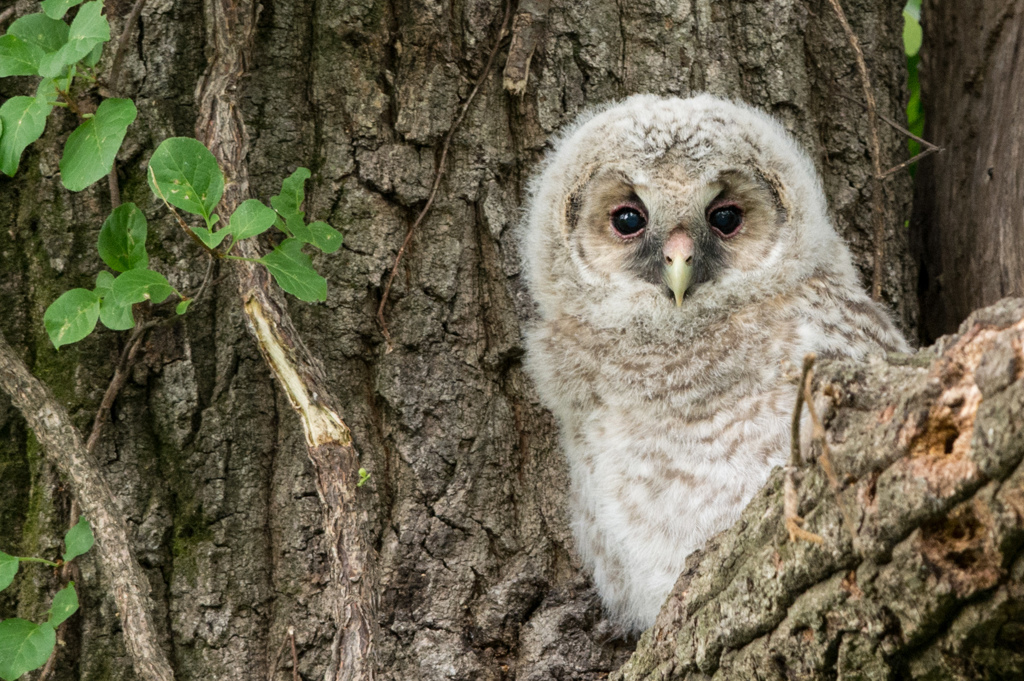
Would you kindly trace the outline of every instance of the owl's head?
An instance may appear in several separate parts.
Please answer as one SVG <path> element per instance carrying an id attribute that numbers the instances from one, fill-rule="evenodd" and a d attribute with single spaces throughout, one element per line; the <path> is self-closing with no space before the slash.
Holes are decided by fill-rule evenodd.
<path id="1" fill-rule="evenodd" d="M 820 270 L 854 278 L 848 251 L 830 223 L 821 184 L 812 162 L 779 122 L 755 108 L 706 95 L 685 99 L 640 95 L 585 116 L 561 137 L 531 188 L 531 202 L 524 229 L 524 263 L 530 287 L 544 317 L 559 311 L 588 318 L 599 325 L 619 326 L 647 318 L 682 320 L 714 309 L 731 308 L 781 293 Z"/>

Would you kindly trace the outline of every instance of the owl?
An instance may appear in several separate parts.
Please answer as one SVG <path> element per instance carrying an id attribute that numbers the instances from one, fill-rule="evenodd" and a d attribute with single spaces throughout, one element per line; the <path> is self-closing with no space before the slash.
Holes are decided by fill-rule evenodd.
<path id="1" fill-rule="evenodd" d="M 787 460 L 796 388 L 784 371 L 813 350 L 820 357 L 862 358 L 871 353 L 909 349 L 885 311 L 863 292 L 848 249 L 831 223 L 822 186 L 813 163 L 778 121 L 750 106 L 706 95 L 685 99 L 640 95 L 585 115 L 560 137 L 531 185 L 522 234 L 523 271 L 538 314 L 526 336 L 526 368 L 544 405 L 555 415 L 571 476 L 571 522 L 578 550 L 610 615 L 628 632 L 650 627 L 690 553 L 731 525 L 774 468 Z"/>

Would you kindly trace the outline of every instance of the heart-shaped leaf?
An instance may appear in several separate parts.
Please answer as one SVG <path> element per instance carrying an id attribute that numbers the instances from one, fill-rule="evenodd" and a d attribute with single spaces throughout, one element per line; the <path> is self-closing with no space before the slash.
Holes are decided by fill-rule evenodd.
<path id="1" fill-rule="evenodd" d="M 0 124 L 4 133 L 0 137 L 0 170 L 9 176 L 13 176 L 17 170 L 22 153 L 27 146 L 39 138 L 45 129 L 46 119 L 52 109 L 52 105 L 45 100 L 38 97 L 15 96 L 9 99 L 0 107 Z"/>
<path id="2" fill-rule="evenodd" d="M 69 562 L 79 556 L 89 551 L 94 543 L 94 536 L 90 525 L 84 516 L 80 516 L 78 522 L 65 535 L 64 539 L 65 547 L 65 551 L 62 557 L 65 562 Z"/>
<path id="3" fill-rule="evenodd" d="M 118 206 L 104 222 L 99 235 L 98 250 L 103 261 L 112 269 L 119 272 L 140 268 L 145 269 L 148 265 L 148 257 L 145 247 L 147 235 L 147 223 L 143 213 L 135 204 L 129 202 Z"/>
<path id="4" fill-rule="evenodd" d="M 323 221 L 317 221 L 306 225 L 300 222 L 289 223 L 295 237 L 318 248 L 325 253 L 333 253 L 341 247 L 343 238 L 341 233 Z"/>
<path id="5" fill-rule="evenodd" d="M 0 551 L 0 591 L 6 589 L 12 582 L 18 570 L 20 563 L 18 558 Z"/>
<path id="6" fill-rule="evenodd" d="M 155 304 L 159 304 L 172 294 L 174 290 L 163 275 L 152 270 L 144 269 L 133 269 L 119 275 L 115 280 L 112 287 L 113 302 L 120 306 L 129 305 L 149 300 Z"/>
<path id="7" fill-rule="evenodd" d="M 208 228 L 212 227 L 211 214 L 223 195 L 224 177 L 212 153 L 200 141 L 190 138 L 169 138 L 160 144 L 150 160 L 148 178 L 151 189 L 161 198 L 171 205 L 193 214 L 200 215 L 206 219 Z"/>
<path id="8" fill-rule="evenodd" d="M 81 191 L 109 173 L 128 127 L 136 119 L 137 109 L 130 99 L 106 99 L 99 106 L 95 114 L 80 125 L 68 138 L 60 164 L 62 184 L 71 191 Z"/>
<path id="9" fill-rule="evenodd" d="M 47 308 L 44 314 L 44 325 L 49 337 L 55 348 L 81 340 L 92 332 L 99 318 L 100 306 L 100 298 L 95 292 L 78 288 L 67 291 L 63 294 Z"/>
<path id="10" fill-rule="evenodd" d="M 37 75 L 39 64 L 45 53 L 39 46 L 24 40 L 14 35 L 0 35 L 0 77 L 28 75 Z"/>
<path id="11" fill-rule="evenodd" d="M 326 280 L 313 269 L 310 257 L 301 251 L 303 243 L 294 237 L 285 240 L 272 251 L 260 259 L 283 290 L 306 302 L 325 301 L 327 288 Z"/>
<path id="12" fill-rule="evenodd" d="M 115 331 L 120 331 L 129 329 L 133 327 L 135 323 L 131 304 L 122 304 L 111 294 L 102 299 L 100 307 L 100 321 L 108 328 Z"/>
<path id="13" fill-rule="evenodd" d="M 52 627 L 56 628 L 78 610 L 79 603 L 76 591 L 74 587 L 74 583 L 70 582 L 67 586 L 59 591 L 55 595 L 50 608 L 48 622 Z"/>
<path id="14" fill-rule="evenodd" d="M 200 227 L 195 227 L 191 229 L 196 235 L 208 248 L 213 249 L 220 245 L 225 238 L 231 233 L 231 229 L 222 229 L 215 232 L 209 229 Z"/>
<path id="15" fill-rule="evenodd" d="M 52 19 L 40 12 L 23 16 L 13 22 L 8 28 L 7 34 L 16 36 L 28 43 L 38 46 L 45 53 L 55 52 L 61 49 L 68 40 L 70 28 L 64 21 Z"/>
<path id="16" fill-rule="evenodd" d="M 69 9 L 80 4 L 83 0 L 42 0 L 41 6 L 45 14 L 52 19 L 61 19 Z"/>
<path id="17" fill-rule="evenodd" d="M 277 217 L 274 210 L 266 206 L 260 201 L 253 199 L 248 199 L 239 205 L 229 219 L 229 230 L 236 240 L 248 238 L 263 233 L 273 225 Z"/>
<path id="18" fill-rule="evenodd" d="M 37 625 L 21 618 L 10 618 L 0 622 L 0 677 L 8 681 L 12 681 L 27 672 L 44 666 L 56 643 L 55 629 L 48 623 Z"/>

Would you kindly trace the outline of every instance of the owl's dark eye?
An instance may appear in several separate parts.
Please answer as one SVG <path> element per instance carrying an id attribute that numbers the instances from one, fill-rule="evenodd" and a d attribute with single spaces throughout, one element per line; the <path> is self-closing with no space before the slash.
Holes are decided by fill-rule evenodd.
<path id="1" fill-rule="evenodd" d="M 628 238 L 637 236 L 642 233 L 647 224 L 647 219 L 643 212 L 632 206 L 623 206 L 614 210 L 611 215 L 611 223 L 613 228 L 620 236 Z"/>
<path id="2" fill-rule="evenodd" d="M 715 209 L 709 212 L 707 218 L 709 225 L 722 236 L 728 238 L 734 236 L 737 232 L 742 224 L 743 216 L 741 209 L 737 206 L 731 205 L 726 205 Z"/>

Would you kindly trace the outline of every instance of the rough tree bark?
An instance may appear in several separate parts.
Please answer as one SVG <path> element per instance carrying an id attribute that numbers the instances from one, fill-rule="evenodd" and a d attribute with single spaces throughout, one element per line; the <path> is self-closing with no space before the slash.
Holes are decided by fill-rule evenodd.
<path id="1" fill-rule="evenodd" d="M 926 0 L 922 9 L 924 39 L 921 54 L 921 82 L 926 138 L 946 150 L 922 161 L 915 191 L 913 230 L 921 261 L 920 292 L 922 338 L 928 342 L 952 330 L 974 310 L 1004 297 L 1024 294 L 1024 210 L 1020 210 L 1024 189 L 1024 99 L 1020 94 L 1024 86 L 1024 2 L 995 0 L 966 3 Z"/>
<path id="2" fill-rule="evenodd" d="M 319 262 L 331 284 L 326 305 L 288 304 L 306 344 L 322 359 L 371 480 L 359 491 L 378 558 L 379 679 L 596 679 L 621 665 L 633 644 L 615 639 L 573 554 L 563 506 L 567 480 L 550 417 L 540 409 L 520 367 L 520 331 L 531 310 L 519 283 L 515 227 L 524 184 L 550 136 L 587 106 L 641 91 L 687 95 L 702 90 L 746 99 L 778 115 L 810 151 L 822 172 L 837 222 L 849 240 L 867 282 L 872 273 L 871 162 L 859 79 L 849 46 L 827 0 L 780 0 L 766 7 L 750 2 L 550 2 L 520 98 L 502 88 L 505 48 L 454 138 L 439 196 L 404 257 L 385 313 L 395 349 L 388 353 L 374 317 L 395 253 L 430 190 L 442 141 L 497 39 L 505 3 L 359 0 L 267 0 L 257 18 L 254 50 L 236 96 L 251 139 L 246 162 L 251 192 L 266 200 L 298 164 L 314 170 L 307 212 L 345 231 L 344 250 Z M 153 614 L 179 679 L 291 678 L 291 655 L 278 656 L 289 629 L 294 628 L 301 676 L 321 679 L 329 664 L 334 633 L 327 592 L 329 565 L 315 483 L 299 423 L 245 330 L 232 270 L 221 266 L 211 297 L 176 325 L 154 331 L 96 455 L 115 489 L 158 610 Z M 65 289 L 86 284 L 100 266 L 92 246 L 109 205 L 104 186 L 73 195 L 61 190 L 55 162 L 71 123 L 54 127 L 27 153 L 19 178 L 0 181 L 0 215 L 7 238 L 0 247 L 0 328 L 84 428 L 102 394 L 121 341 L 108 331 L 56 353 L 43 336 L 42 310 Z M 146 210 L 155 265 L 181 290 L 196 287 L 205 270 L 201 257 L 145 187 L 144 167 L 153 148 L 166 136 L 192 134 L 202 112 L 194 97 L 218 34 L 201 0 L 148 0 L 119 90 L 136 101 L 140 112 L 119 159 L 123 197 Z M 52 554 L 67 522 L 68 493 L 7 400 L 0 400 L 0 549 L 19 554 Z M 81 584 L 83 604 L 53 679 L 133 679 L 104 575 L 86 559 Z M 861 37 L 881 114 L 898 119 L 905 94 L 899 6 L 886 0 L 845 2 L 852 27 Z M 888 245 L 882 292 L 906 330 L 916 328 L 915 269 L 907 255 L 908 178 L 898 175 L 884 185 Z M 0 594 L 1 611 L 39 619 L 54 584 L 46 571 L 23 571 L 15 590 Z M 897 132 L 882 128 L 883 168 L 903 160 L 906 147 Z M 109 1 L 107 8 L 117 35 L 132 3 Z M 18 13 L 36 11 L 33 0 L 17 0 Z"/>

